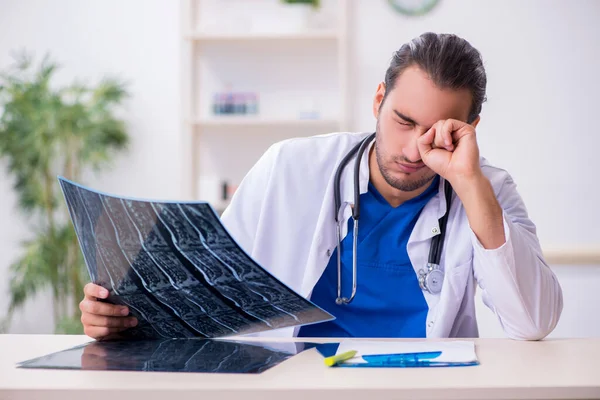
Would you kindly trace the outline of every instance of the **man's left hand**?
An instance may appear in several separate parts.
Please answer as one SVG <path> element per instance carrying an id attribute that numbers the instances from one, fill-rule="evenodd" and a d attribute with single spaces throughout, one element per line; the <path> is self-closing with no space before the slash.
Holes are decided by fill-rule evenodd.
<path id="1" fill-rule="evenodd" d="M 476 139 L 475 129 L 472 125 L 453 119 L 449 119 L 438 122 L 428 131 L 418 139 L 418 148 L 423 162 L 432 170 L 449 181 L 464 207 L 472 230 L 475 234 L 484 248 L 489 249 L 496 249 L 505 243 L 506 239 L 503 222 L 503 212 L 497 200 L 490 182 L 484 175 L 479 164 L 479 151 Z"/>
<path id="2" fill-rule="evenodd" d="M 418 140 L 418 148 L 423 162 L 432 170 L 449 181 L 454 187 L 480 177 L 482 173 L 479 162 L 479 150 L 477 145 L 475 128 L 470 124 L 454 119 L 448 119 L 437 122 L 424 134 Z"/>

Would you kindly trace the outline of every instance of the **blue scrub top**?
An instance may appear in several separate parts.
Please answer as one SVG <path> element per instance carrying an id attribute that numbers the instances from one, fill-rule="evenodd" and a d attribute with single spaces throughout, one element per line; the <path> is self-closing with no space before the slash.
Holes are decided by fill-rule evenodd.
<path id="1" fill-rule="evenodd" d="M 312 292 L 311 301 L 335 316 L 336 320 L 300 327 L 299 337 L 426 337 L 425 322 L 428 310 L 427 304 L 407 252 L 408 239 L 424 206 L 438 191 L 439 177 L 436 177 L 429 187 L 420 195 L 394 208 L 387 202 L 370 182 L 368 192 L 361 195 L 360 204 L 361 209 L 358 242 L 357 284 L 357 293 L 351 304 L 341 305 L 334 304 L 337 294 L 337 249 L 333 253 L 325 270 Z M 341 243 L 342 263 L 342 296 L 350 297 L 352 285 L 352 243 L 353 221 L 351 217 L 348 222 L 348 233 Z"/>

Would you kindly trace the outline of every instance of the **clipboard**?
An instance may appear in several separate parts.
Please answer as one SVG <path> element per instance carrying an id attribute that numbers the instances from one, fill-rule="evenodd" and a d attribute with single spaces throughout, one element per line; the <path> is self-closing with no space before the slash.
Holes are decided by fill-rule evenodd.
<path id="1" fill-rule="evenodd" d="M 479 365 L 473 342 L 465 341 L 433 342 L 372 342 L 350 341 L 348 342 L 322 344 L 316 346 L 317 351 L 324 357 L 326 365 L 330 367 L 355 368 L 421 368 L 470 366 Z M 417 351 L 406 351 L 410 349 Z"/>

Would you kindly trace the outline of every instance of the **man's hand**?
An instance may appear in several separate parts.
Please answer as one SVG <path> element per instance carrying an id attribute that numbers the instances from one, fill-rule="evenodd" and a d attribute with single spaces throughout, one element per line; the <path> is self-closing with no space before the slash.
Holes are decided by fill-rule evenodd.
<path id="1" fill-rule="evenodd" d="M 120 332 L 137 324 L 136 318 L 132 317 L 128 317 L 129 311 L 127 307 L 101 302 L 97 299 L 103 299 L 108 297 L 109 293 L 105 288 L 88 282 L 84 288 L 84 298 L 80 303 L 80 309 L 82 312 L 81 321 L 84 327 L 84 333 L 89 336 L 95 339 L 103 339 Z"/>
<path id="2" fill-rule="evenodd" d="M 473 179 L 478 179 L 482 174 L 479 162 L 479 150 L 477 145 L 475 127 L 459 120 L 449 119 L 437 122 L 424 134 L 418 140 L 418 148 L 423 162 L 432 170 L 449 181 L 455 187 L 470 183 Z"/>
<path id="3" fill-rule="evenodd" d="M 436 122 L 425 134 L 418 139 L 418 148 L 423 162 L 432 170 L 450 182 L 454 190 L 464 206 L 470 226 L 483 247 L 487 249 L 497 249 L 506 242 L 503 219 L 503 211 L 498 202 L 490 182 L 484 175 L 481 169 L 479 161 L 479 151 L 476 139 L 475 127 L 464 122 L 452 119 Z"/>

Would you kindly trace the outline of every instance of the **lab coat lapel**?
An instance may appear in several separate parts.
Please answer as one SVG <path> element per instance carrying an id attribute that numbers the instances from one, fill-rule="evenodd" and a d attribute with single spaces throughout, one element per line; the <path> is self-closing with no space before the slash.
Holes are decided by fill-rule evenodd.
<path id="1" fill-rule="evenodd" d="M 444 185 L 445 179 L 441 178 L 439 181 L 438 193 L 427 203 L 421 212 L 407 243 L 407 251 L 415 272 L 418 275 L 420 269 L 426 268 L 432 238 L 440 234 L 439 219 L 446 213 L 446 203 L 444 191 Z"/>
<path id="2" fill-rule="evenodd" d="M 426 205 L 423 209 L 409 239 L 408 245 L 418 242 L 430 239 L 440 233 L 439 220 L 446 212 L 446 201 L 444 191 L 445 178 L 440 178 L 438 185 L 438 192 Z"/>
<path id="3" fill-rule="evenodd" d="M 444 191 L 444 181 L 443 177 L 439 182 L 438 192 L 426 205 L 423 209 L 410 236 L 407 246 L 407 251 L 417 278 L 421 269 L 426 270 L 432 238 L 440 233 L 439 220 L 446 212 L 446 201 Z M 429 311 L 427 317 L 426 328 L 427 336 L 430 337 L 433 333 L 434 328 L 438 328 L 439 325 L 434 324 L 438 316 L 441 311 L 439 305 L 441 298 L 441 294 L 432 294 L 427 291 L 422 291 L 428 305 Z M 443 292 L 448 291 L 443 289 Z"/>
<path id="4" fill-rule="evenodd" d="M 307 266 L 301 286 L 301 295 L 308 298 L 327 265 L 330 257 L 337 244 L 337 238 L 334 214 L 333 175 L 329 183 L 329 188 L 326 192 L 326 197 L 322 203 L 314 235 L 311 243 L 307 260 Z"/>

